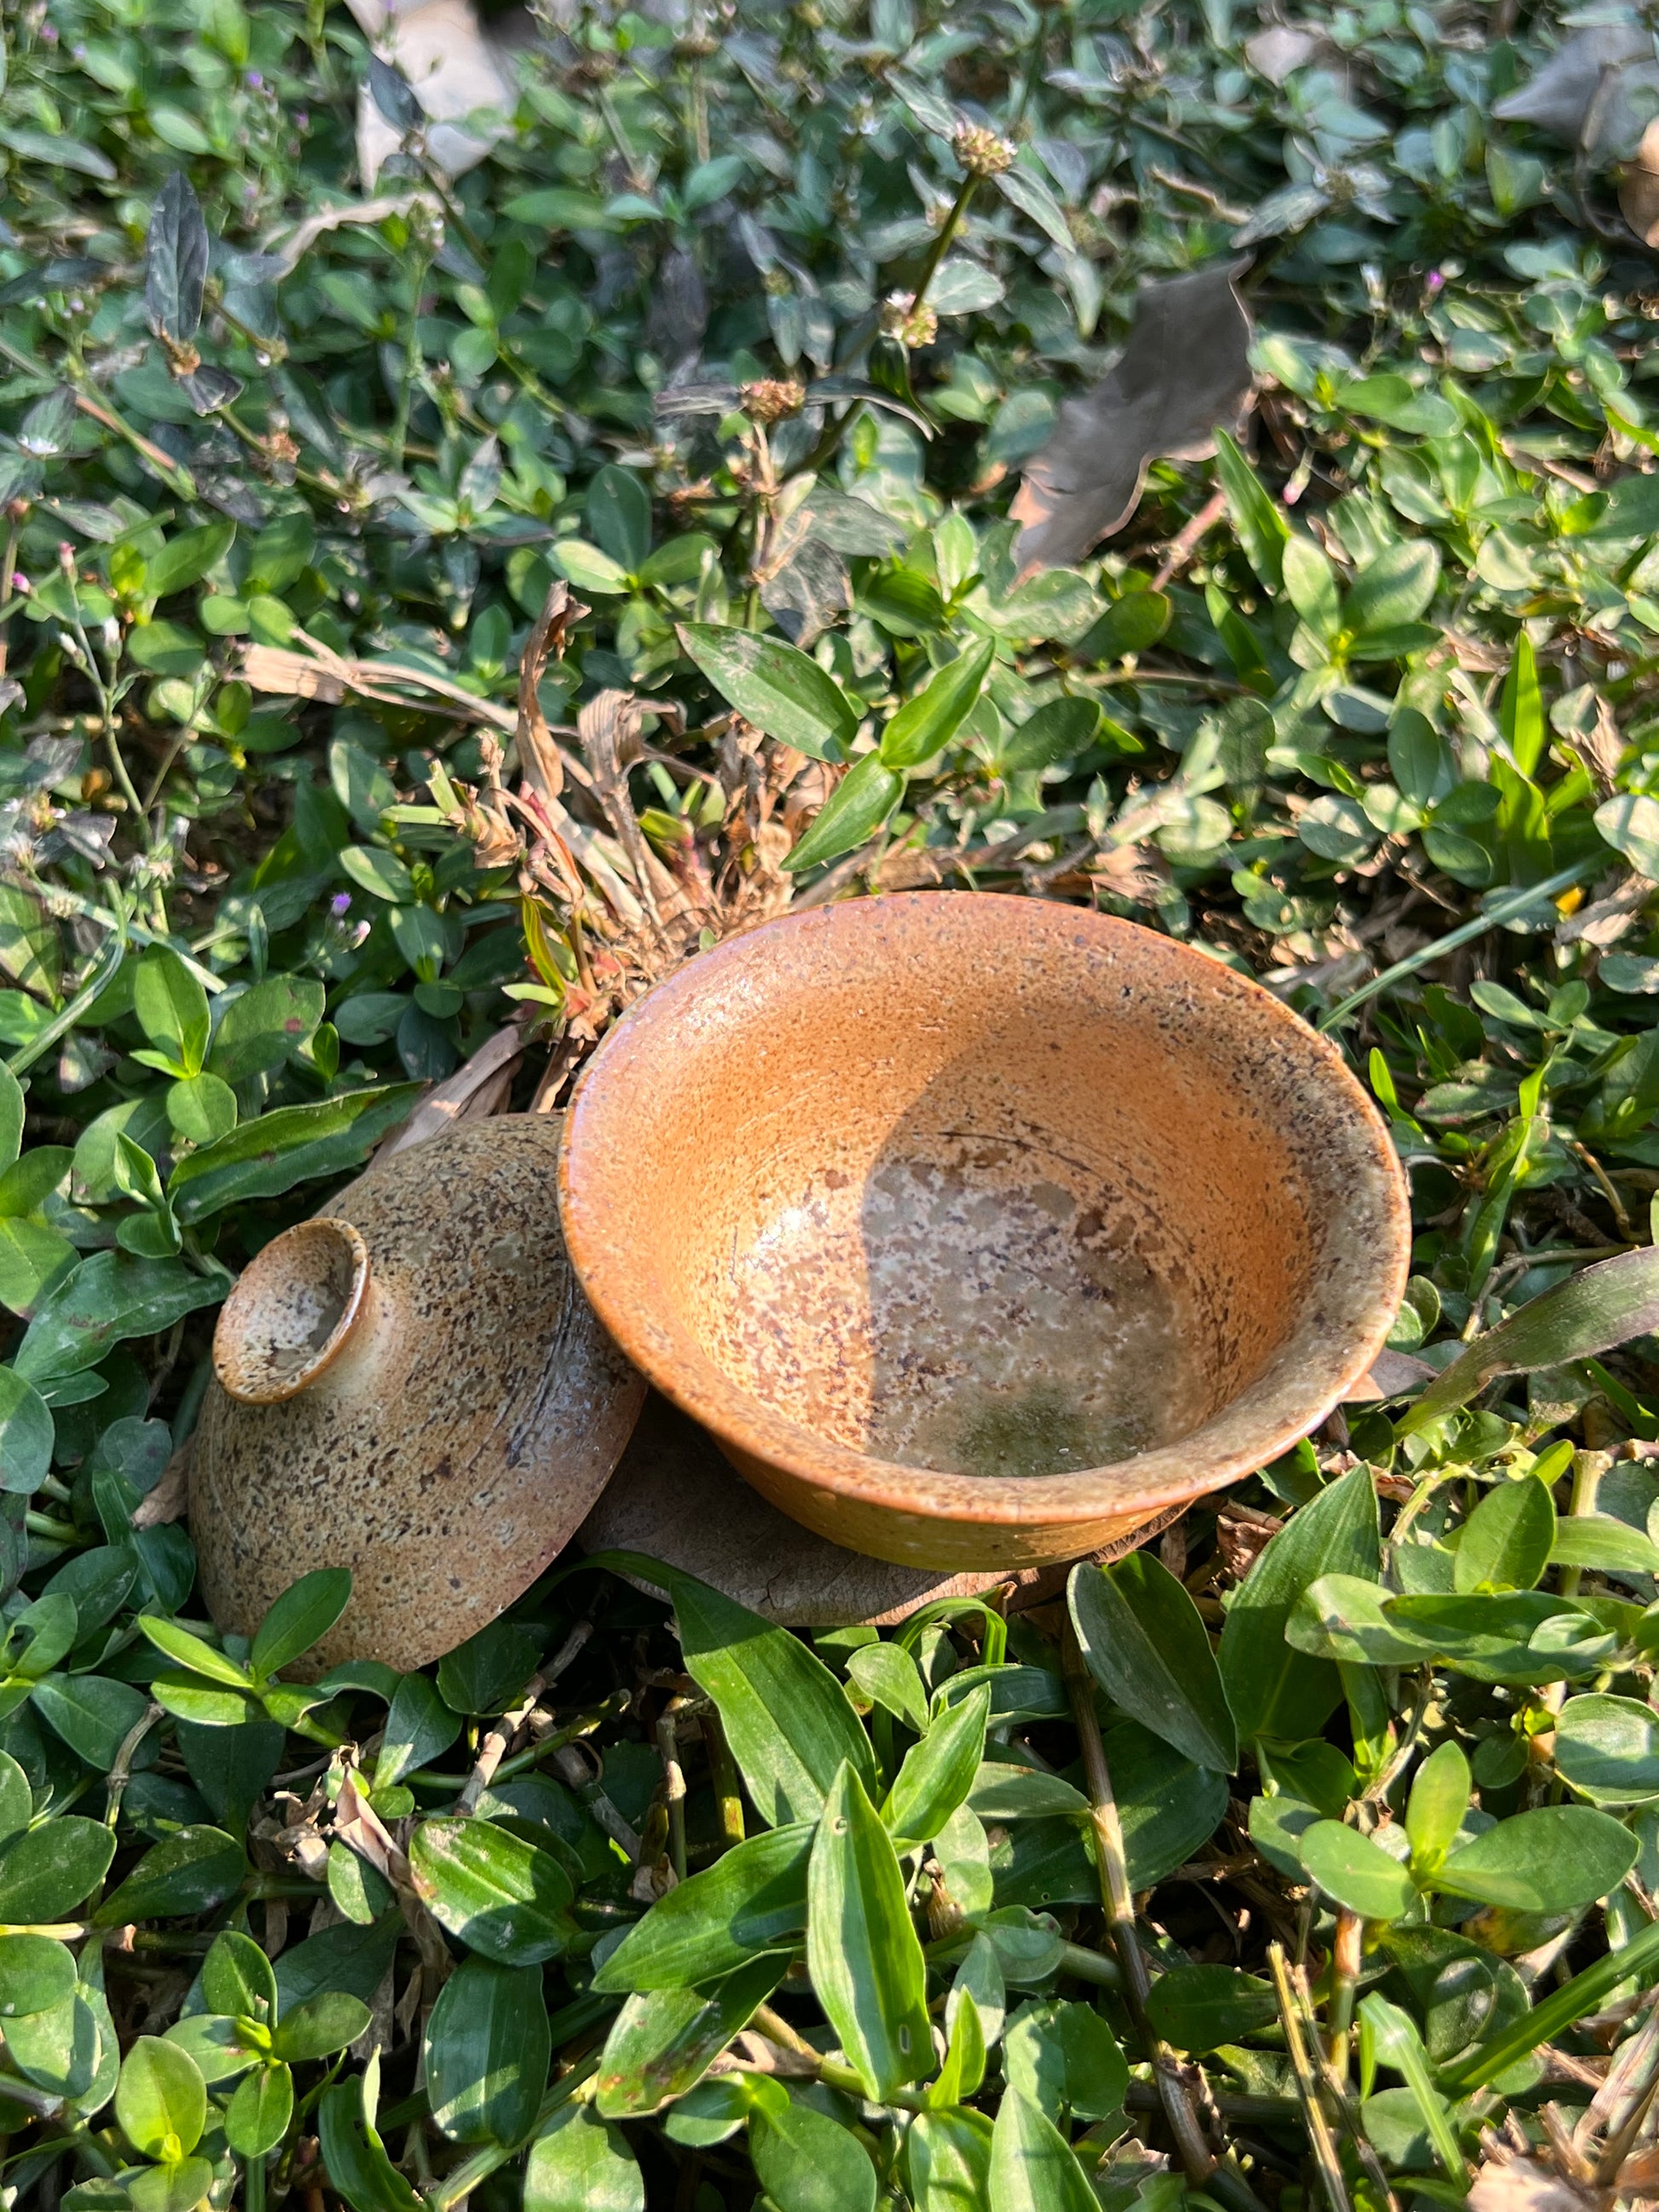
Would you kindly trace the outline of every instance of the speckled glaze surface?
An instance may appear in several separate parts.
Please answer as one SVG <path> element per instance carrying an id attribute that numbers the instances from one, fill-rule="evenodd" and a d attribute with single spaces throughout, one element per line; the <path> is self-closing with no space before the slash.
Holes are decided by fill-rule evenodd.
<path id="1" fill-rule="evenodd" d="M 917 1567 L 965 1571 L 1036 1565 L 1095 1550 L 1270 1460 L 1325 1416 L 1380 1347 L 1404 1285 L 1410 1242 L 1405 1185 L 1384 1126 L 1334 1048 L 1262 988 L 1202 955 L 1127 922 L 1034 899 L 936 892 L 851 901 L 770 923 L 705 954 L 651 993 L 618 1024 L 582 1075 L 567 1119 L 559 1186 L 568 1249 L 593 1306 L 635 1365 L 710 1431 L 762 1494 L 833 1543 Z"/>
<path id="2" fill-rule="evenodd" d="M 554 1191 L 559 1134 L 556 1117 L 527 1114 L 468 1124 L 387 1159 L 331 1201 L 329 1219 L 301 1224 L 261 1253 L 222 1311 L 215 1344 L 216 1370 L 195 1437 L 190 1518 L 209 1607 L 221 1628 L 247 1633 L 282 1589 L 313 1567 L 346 1565 L 355 1575 L 352 1602 L 308 1662 L 313 1673 L 349 1657 L 372 1656 L 405 1670 L 429 1662 L 489 1622 L 524 1590 L 572 1535 L 608 1479 L 635 1424 L 645 1389 L 592 1313 L 566 1259 Z M 336 1224 L 349 1224 L 367 1253 L 368 1272 L 348 1316 L 353 1277 Z M 242 1403 L 225 1389 L 258 1389 L 299 1371 L 304 1382 L 278 1402 Z"/>

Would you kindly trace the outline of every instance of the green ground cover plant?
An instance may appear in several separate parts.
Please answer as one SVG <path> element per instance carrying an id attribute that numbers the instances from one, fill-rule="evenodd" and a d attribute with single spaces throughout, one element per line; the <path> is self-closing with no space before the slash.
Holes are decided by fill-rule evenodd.
<path id="1" fill-rule="evenodd" d="M 1659 509 L 1648 143 L 1659 64 L 1637 12 L 1370 2 L 1269 21 L 1226 1 L 589 6 L 487 26 L 504 96 L 458 155 L 386 41 L 319 0 L 26 0 L 0 33 L 0 2192 L 50 2212 L 350 2207 L 353 2212 L 1595 2212 L 1659 2192 Z M 1050 1607 L 934 1606 L 896 1630 L 790 1634 L 650 1559 L 565 1560 L 500 1622 L 420 1674 L 362 1662 L 287 1680 L 347 1601 L 341 1572 L 305 1576 L 246 1640 L 205 1620 L 177 1498 L 217 1305 L 250 1255 L 333 1192 L 442 1085 L 451 1107 L 552 1103 L 610 1021 L 657 977 L 754 920 L 830 897 L 939 885 L 1019 890 L 1130 916 L 1262 978 L 1346 1050 L 1389 1119 L 1413 1192 L 1413 1273 L 1370 1401 Z"/>

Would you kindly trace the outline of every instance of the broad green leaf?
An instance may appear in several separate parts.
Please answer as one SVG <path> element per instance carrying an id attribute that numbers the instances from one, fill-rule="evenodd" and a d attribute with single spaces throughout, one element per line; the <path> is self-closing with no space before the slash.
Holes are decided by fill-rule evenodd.
<path id="1" fill-rule="evenodd" d="M 0 1366 L 0 1492 L 31 1495 L 49 1473 L 55 1444 L 55 1431 L 52 1413 L 30 1383 L 12 1368 Z"/>
<path id="2" fill-rule="evenodd" d="M 1365 1919 L 1394 1920 L 1413 1909 L 1418 1892 L 1408 1870 L 1373 1840 L 1337 1820 L 1316 1821 L 1300 1838 L 1302 1861 L 1310 1877 L 1326 1895 Z"/>
<path id="3" fill-rule="evenodd" d="M 1478 1338 L 1444 1370 L 1395 1423 L 1396 1435 L 1412 1434 L 1467 1402 L 1501 1375 L 1570 1364 L 1652 1330 L 1659 1322 L 1659 1247 L 1649 1246 L 1594 1264 L 1519 1309 L 1497 1327 Z"/>
<path id="4" fill-rule="evenodd" d="M 1514 653 L 1504 684 L 1499 706 L 1499 726 L 1521 775 L 1533 777 L 1543 757 L 1548 735 L 1532 641 L 1524 628 L 1516 633 Z"/>
<path id="5" fill-rule="evenodd" d="M 186 1723 L 213 1729 L 239 1729 L 253 1721 L 258 1711 L 246 1694 L 212 1686 L 196 1676 L 159 1674 L 151 1679 L 151 1695 L 165 1711 Z"/>
<path id="6" fill-rule="evenodd" d="M 181 2019 L 167 2030 L 165 2040 L 188 2054 L 210 2087 L 235 2079 L 264 2061 L 269 2053 L 240 2019 L 214 2014 L 191 2014 Z"/>
<path id="7" fill-rule="evenodd" d="M 547 2081 L 552 2049 L 539 1967 L 507 1968 L 471 1957 L 464 1960 L 444 1985 L 428 2024 L 423 2047 L 428 2101 L 435 2124 L 450 2139 L 460 2142 L 496 2142 L 505 2148 L 528 2135 Z"/>
<path id="8" fill-rule="evenodd" d="M 1340 599 L 1335 573 L 1326 554 L 1310 538 L 1298 534 L 1287 537 L 1283 550 L 1282 567 L 1285 590 L 1303 622 L 1316 638 L 1328 644 L 1334 641 L 1341 625 Z"/>
<path id="9" fill-rule="evenodd" d="M 1554 1731 L 1554 1762 L 1557 1771 L 1576 1792 L 1599 1806 L 1644 1804 L 1659 1799 L 1659 1716 L 1650 1705 L 1628 1697 L 1589 1692 L 1571 1698 L 1563 1707 Z"/>
<path id="10" fill-rule="evenodd" d="M 860 708 L 826 672 L 802 651 L 780 639 L 762 633 L 705 623 L 681 623 L 678 633 L 685 650 L 720 695 L 757 728 L 813 758 L 837 763 L 847 758 L 860 721 Z"/>
<path id="11" fill-rule="evenodd" d="M 326 2088 L 318 2107 L 318 2132 L 325 2171 L 337 2192 L 356 2212 L 422 2212 L 422 2200 L 390 2160 L 380 2138 L 365 2114 L 365 2080 L 356 2077 Z M 378 2077 L 378 2060 L 372 2069 Z"/>
<path id="12" fill-rule="evenodd" d="M 930 760 L 951 740 L 976 702 L 995 657 L 995 641 L 988 639 L 934 672 L 925 687 L 896 711 L 882 733 L 878 758 L 888 769 L 911 769 Z"/>
<path id="13" fill-rule="evenodd" d="M 1549 1806 L 1511 1815 L 1453 1851 L 1433 1874 L 1434 1887 L 1448 1893 L 1523 1912 L 1569 1913 L 1611 1893 L 1630 1870 L 1638 1855 L 1637 1838 L 1610 1815 L 1581 1806 Z"/>
<path id="14" fill-rule="evenodd" d="M 872 1703 L 884 1709 L 919 1735 L 926 1732 L 928 1721 L 928 1698 L 913 1657 L 894 1643 L 880 1641 L 854 1650 L 847 1663 L 847 1675 L 853 1686 Z"/>
<path id="15" fill-rule="evenodd" d="M 979 2008 L 969 1989 L 953 1987 L 951 2006 L 951 2017 L 946 2057 L 937 2078 L 927 2092 L 929 2106 L 937 2110 L 960 2104 L 976 2093 L 985 2079 L 987 2059 L 985 2032 Z"/>
<path id="16" fill-rule="evenodd" d="M 981 1683 L 967 1698 L 942 1713 L 921 1740 L 908 1749 L 882 1811 L 882 1818 L 899 1850 L 910 1850 L 935 1838 L 969 1794 L 981 1760 L 992 1696 L 991 1684 Z"/>
<path id="17" fill-rule="evenodd" d="M 782 864 L 793 873 L 836 859 L 862 845 L 885 822 L 902 793 L 905 779 L 884 761 L 878 751 L 857 759 Z"/>
<path id="18" fill-rule="evenodd" d="M 114 1853 L 115 1838 L 106 1826 L 70 1814 L 16 1836 L 0 1849 L 0 1923 L 13 1924 L 46 1923 L 64 1920 L 104 1878 Z"/>
<path id="19" fill-rule="evenodd" d="M 412 1083 L 366 1088 L 313 1103 L 279 1108 L 236 1128 L 230 1134 L 177 1162 L 168 1182 L 168 1194 L 181 1223 L 198 1223 L 228 1205 L 279 1194 L 302 1182 L 338 1175 L 361 1164 L 381 1138 L 405 1118 L 422 1086 Z"/>
<path id="20" fill-rule="evenodd" d="M 1006 730 L 994 749 L 998 771 L 1005 775 L 1040 770 L 1078 757 L 1092 739 L 1101 722 L 1100 708 L 1092 699 L 1068 696 L 1048 701 L 1022 722 Z"/>
<path id="21" fill-rule="evenodd" d="M 1445 2086 L 1455 2094 L 1499 2080 L 1522 2057 L 1557 2038 L 1577 2021 L 1595 2013 L 1623 1981 L 1650 1984 L 1659 1961 L 1659 1923 L 1650 1923 L 1625 1945 L 1609 1951 L 1570 1980 L 1539 1999 L 1524 2016 L 1501 2030 L 1474 2053 L 1448 2069 L 1443 2077 Z"/>
<path id="22" fill-rule="evenodd" d="M 1073 1626 L 1089 1668 L 1113 1703 L 1196 1765 L 1227 1773 L 1237 1767 L 1237 1735 L 1203 1620 L 1186 1589 L 1152 1554 L 1142 1549 L 1103 1569 L 1081 1562 L 1070 1575 L 1066 1596 Z"/>
<path id="23" fill-rule="evenodd" d="M 1011 2090 L 1002 2097 L 994 2126 L 988 2186 L 989 2212 L 1097 2212 L 1097 2200 L 1073 2150 L 1055 2124 L 1029 2099 Z"/>
<path id="24" fill-rule="evenodd" d="M 1439 578 L 1439 553 L 1432 540 L 1419 537 L 1389 546 L 1360 569 L 1341 611 L 1344 626 L 1364 637 L 1418 621 L 1431 602 Z"/>
<path id="25" fill-rule="evenodd" d="M 235 523 L 227 520 L 198 526 L 171 537 L 144 564 L 144 589 L 152 599 L 166 598 L 202 580 L 229 549 L 235 537 Z M 190 335 L 174 329 L 174 336 Z"/>
<path id="26" fill-rule="evenodd" d="M 1297 1511 L 1258 1559 L 1230 1607 L 1218 1652 L 1221 1675 L 1242 1743 L 1264 1735 L 1297 1741 L 1317 1735 L 1342 1694 L 1334 1664 L 1300 1654 L 1285 1642 L 1286 1624 L 1302 1593 L 1323 1575 L 1341 1573 L 1375 1580 L 1380 1570 L 1380 1538 L 1376 1501 L 1369 1468 L 1362 1462 Z"/>
<path id="27" fill-rule="evenodd" d="M 762 1817 L 774 1826 L 816 1817 L 844 1760 L 869 1788 L 875 1786 L 874 1760 L 869 1741 L 840 1683 L 800 1640 L 689 1576 L 675 1574 L 669 1586 L 687 1670 L 717 1705 L 731 1747 Z"/>
<path id="28" fill-rule="evenodd" d="M 768 2200 L 781 2212 L 874 2212 L 877 2198 L 877 2172 L 858 2137 L 830 2117 L 804 2103 L 789 2100 L 779 2107 L 757 2109 L 750 2121 L 750 2149 L 755 2170 Z"/>
<path id="29" fill-rule="evenodd" d="M 903 2152 L 904 2167 L 914 2212 L 986 2212 L 989 2188 L 992 2123 L 973 2108 L 961 2107 L 954 2110 L 929 2112 L 917 2116 L 906 2132 Z"/>
<path id="30" fill-rule="evenodd" d="M 173 952 L 159 947 L 147 953 L 138 965 L 134 982 L 134 1010 L 147 1036 L 181 1074 L 192 1075 L 201 1071 L 208 1048 L 210 1024 L 209 1004 L 204 987 Z"/>
<path id="31" fill-rule="evenodd" d="M 1272 592 L 1283 586 L 1283 553 L 1291 532 L 1282 511 L 1273 501 L 1230 434 L 1218 425 L 1214 433 L 1218 475 L 1242 549 L 1261 582 Z"/>
<path id="32" fill-rule="evenodd" d="M 1346 1665 L 1413 1666 L 1433 1656 L 1433 1646 L 1389 1618 L 1385 1608 L 1389 1593 L 1376 1582 L 1347 1574 L 1322 1575 L 1303 1592 L 1292 1608 L 1285 1629 L 1286 1641 L 1299 1651 Z"/>
<path id="33" fill-rule="evenodd" d="M 1569 1516 L 1557 1522 L 1548 1555 L 1550 1563 L 1606 1571 L 1659 1575 L 1659 1547 L 1647 1534 L 1610 1516 L 1590 1514 Z"/>
<path id="34" fill-rule="evenodd" d="M 76 1754 L 101 1774 L 113 1765 L 121 1744 L 147 1710 L 147 1698 L 130 1684 L 95 1674 L 50 1673 L 37 1681 L 32 1701 L 34 1711 Z"/>
<path id="35" fill-rule="evenodd" d="M 891 2091 L 933 2070 L 933 2051 L 926 1999 L 926 1968 L 907 1904 L 905 1887 L 894 1847 L 853 1766 L 842 1765 L 824 1803 L 808 1867 L 807 1958 L 816 1996 L 869 2096 L 883 2101 Z"/>
<path id="36" fill-rule="evenodd" d="M 346 1991 L 323 1991 L 284 2010 L 272 2036 L 272 2050 L 277 2058 L 293 2065 L 331 2056 L 358 2039 L 368 2027 L 373 2017 L 368 2004 Z"/>
<path id="37" fill-rule="evenodd" d="M 148 1640 L 167 1657 L 214 1682 L 237 1688 L 246 1688 L 251 1680 L 247 1671 L 228 1656 L 173 1620 L 149 1613 L 140 1613 L 135 1624 Z"/>
<path id="38" fill-rule="evenodd" d="M 203 1824 L 180 1827 L 153 1846 L 93 1915 L 94 1926 L 111 1927 L 153 1919 L 197 1915 L 214 1909 L 238 1893 L 247 1871 L 242 1843 L 220 1830 Z"/>
<path id="39" fill-rule="evenodd" d="M 155 2036 L 140 2036 L 132 2043 L 123 2062 L 114 2101 L 116 2117 L 125 2136 L 142 2156 L 175 2164 L 192 2152 L 202 2136 L 207 2116 L 206 2088 L 200 2072 L 187 2053 Z"/>
<path id="40" fill-rule="evenodd" d="M 1247 2034 L 1271 2025 L 1278 2017 L 1277 1998 L 1270 1983 L 1224 1965 L 1188 1964 L 1176 1966 L 1155 1981 L 1147 2002 L 1147 2015 L 1157 2034 L 1177 2050 L 1197 2057 L 1241 2039 Z"/>
<path id="41" fill-rule="evenodd" d="M 543 1655 L 544 1635 L 532 1624 L 498 1620 L 489 1625 L 443 1656 L 439 1664 L 436 1686 L 442 1698 L 457 1714 L 483 1715 L 502 1712 L 517 1699 Z"/>
<path id="42" fill-rule="evenodd" d="M 1074 241 L 1064 211 L 1048 186 L 1034 170 L 1017 161 L 1013 166 L 995 174 L 994 182 L 1003 196 L 1036 223 L 1064 255 L 1074 252 Z"/>
<path id="43" fill-rule="evenodd" d="M 33 1813 L 33 1792 L 24 1771 L 9 1753 L 0 1752 L 0 1845 L 27 1829 Z"/>
<path id="44" fill-rule="evenodd" d="M 1559 1680 L 1575 1672 L 1595 1671 L 1597 1659 L 1588 1654 L 1581 1665 L 1572 1660 L 1570 1644 L 1548 1637 L 1552 1622 L 1572 1629 L 1576 1640 L 1586 1635 L 1609 1653 L 1616 1645 L 1616 1637 L 1604 1635 L 1594 1617 L 1575 1609 L 1572 1602 L 1544 1591 L 1460 1595 L 1422 1595 L 1389 1599 L 1384 1607 L 1385 1619 L 1421 1641 L 1433 1653 L 1481 1681 L 1525 1683 Z"/>
<path id="45" fill-rule="evenodd" d="M 0 1061 L 0 1170 L 8 1170 L 18 1160 L 21 1148 L 26 1115 L 26 1097 L 15 1073 L 3 1061 Z"/>
<path id="46" fill-rule="evenodd" d="M 299 1578 L 270 1606 L 254 1636 L 249 1654 L 249 1666 L 260 1680 L 276 1674 L 319 1641 L 342 1614 L 350 1596 L 352 1576 L 345 1568 L 320 1568 Z"/>
<path id="47" fill-rule="evenodd" d="M 180 1259 L 137 1259 L 122 1251 L 94 1251 L 45 1296 L 13 1360 L 18 1372 L 34 1384 L 73 1375 L 100 1363 L 112 1346 L 130 1338 L 161 1334 L 190 1313 L 222 1299 L 228 1285 L 224 1276 L 199 1274 Z"/>
<path id="48" fill-rule="evenodd" d="M 276 2148 L 287 2133 L 294 2107 L 293 2076 L 287 2064 L 278 2063 L 256 2069 L 244 2077 L 229 2101 L 225 2123 L 226 2139 L 231 2149 L 245 2160 L 262 2157 Z"/>
<path id="49" fill-rule="evenodd" d="M 285 1949 L 276 1963 L 276 1978 L 280 2008 L 291 2009 L 319 1994 L 343 1990 L 368 2002 L 374 1996 L 391 1962 L 404 1922 L 400 1914 L 392 1911 L 370 1928 L 341 1923 Z"/>
<path id="50" fill-rule="evenodd" d="M 1433 1872 L 1453 1846 L 1469 1806 L 1472 1780 L 1468 1762 L 1459 1744 L 1449 1738 L 1423 1762 L 1413 1778 L 1406 1814 L 1406 1828 L 1411 1848 L 1413 1866 L 1421 1875 Z"/>
<path id="51" fill-rule="evenodd" d="M 620 2129 L 599 2118 L 588 2106 L 571 2103 L 560 2109 L 531 2149 L 523 2182 L 523 2212 L 645 2212 L 646 2195 L 643 2178 L 633 2152 Z"/>
<path id="52" fill-rule="evenodd" d="M 1427 2055 L 1418 2027 L 1407 2014 L 1375 1992 L 1363 2000 L 1360 2018 L 1363 2052 L 1400 2072 L 1417 2104 L 1425 2128 L 1444 2171 L 1460 2188 L 1466 2179 L 1466 2169 L 1446 2105 L 1432 2079 Z"/>
<path id="53" fill-rule="evenodd" d="M 421 1674 L 402 1676 L 392 1697 L 372 1784 L 376 1792 L 400 1782 L 407 1773 L 426 1765 L 446 1752 L 461 1733 L 462 1717 L 444 1702 L 428 1677 Z"/>
<path id="54" fill-rule="evenodd" d="M 1455 1556 L 1455 1588 L 1459 1593 L 1501 1589 L 1530 1589 L 1535 1586 L 1548 1561 L 1556 1532 L 1556 1514 L 1549 1492 L 1542 1482 L 1528 1475 L 1499 1483 L 1489 1489 L 1464 1524 Z"/>
<path id="55" fill-rule="evenodd" d="M 227 1006 L 216 1026 L 207 1062 L 210 1073 L 232 1085 L 244 1084 L 256 1075 L 270 1073 L 294 1059 L 322 1022 L 326 1000 L 325 986 L 311 978 L 271 975 L 257 982 Z"/>
<path id="56" fill-rule="evenodd" d="M 246 2017 L 268 2025 L 276 2011 L 276 1985 L 269 1959 L 264 1950 L 248 1936 L 236 1930 L 225 1929 L 216 1936 L 202 1966 L 201 1988 L 203 2001 L 211 2013 Z"/>
<path id="57" fill-rule="evenodd" d="M 1006 2026 L 1003 2045 L 1003 2066 L 1008 2093 L 1028 2098 L 1058 2124 L 1066 2115 L 1097 2122 L 1121 2112 L 1129 2081 L 1128 2067 L 1107 2021 L 1090 2005 L 1049 1997 L 1028 2001 Z"/>
<path id="58" fill-rule="evenodd" d="M 27 1934 L 0 1935 L 0 2021 L 46 2011 L 66 2002 L 73 1995 L 76 1983 L 76 1959 L 64 1943 L 48 1936 Z"/>
<path id="59" fill-rule="evenodd" d="M 790 1944 L 806 1926 L 807 1864 L 815 1828 L 804 1822 L 769 1831 L 726 1850 L 714 1864 L 668 1891 L 604 1960 L 593 1977 L 592 1986 L 599 1992 L 690 1988 L 738 1968 L 757 1954 Z"/>
<path id="60" fill-rule="evenodd" d="M 690 2089 L 781 1980 L 788 1962 L 787 1953 L 776 1952 L 761 1956 L 721 1978 L 692 1988 L 638 1992 L 628 1997 L 611 2029 L 601 2059 L 596 2100 L 601 2116 L 612 2119 L 647 2117 Z"/>
<path id="61" fill-rule="evenodd" d="M 443 1927 L 485 1958 L 504 1966 L 529 1966 L 559 1955 L 573 1943 L 577 1931 L 567 1911 L 574 1893 L 570 1880 L 555 1857 L 489 1822 L 476 1819 L 432 1819 L 416 1828 L 409 1850 L 414 1887 Z"/>

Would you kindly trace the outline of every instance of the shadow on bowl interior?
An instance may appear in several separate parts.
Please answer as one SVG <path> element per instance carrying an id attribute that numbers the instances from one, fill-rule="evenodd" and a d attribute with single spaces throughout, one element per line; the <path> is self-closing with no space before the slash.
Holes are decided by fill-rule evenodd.
<path id="1" fill-rule="evenodd" d="M 1075 1555 L 1265 1462 L 1324 1416 L 1380 1346 L 1403 1285 L 1410 1233 L 1401 1179 L 1385 1128 L 1333 1048 L 1259 987 L 1201 954 L 1111 918 L 1029 899 L 939 892 L 848 902 L 775 922 L 714 950 L 653 992 L 618 1025 L 584 1074 L 568 1118 L 560 1174 L 567 1242 L 590 1299 L 629 1356 L 714 1435 L 762 1492 L 824 1536 L 884 1558 L 931 1566 L 1011 1566 Z"/>

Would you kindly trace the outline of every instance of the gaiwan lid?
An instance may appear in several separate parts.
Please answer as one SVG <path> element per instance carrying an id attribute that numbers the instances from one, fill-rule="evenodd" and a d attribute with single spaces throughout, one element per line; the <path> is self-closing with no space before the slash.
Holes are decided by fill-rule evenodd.
<path id="1" fill-rule="evenodd" d="M 191 1471 L 191 1522 L 206 1602 L 220 1629 L 250 1634 L 271 1601 L 300 1576 L 319 1566 L 349 1566 L 354 1590 L 344 1615 L 306 1662 L 318 1671 L 348 1658 L 374 1657 L 404 1671 L 428 1663 L 484 1626 L 524 1591 L 569 1539 L 605 1486 L 635 1425 L 646 1387 L 613 1345 L 586 1303 L 566 1258 L 556 1197 L 558 1117 L 522 1114 L 463 1125 L 384 1161 L 341 1193 L 329 1212 L 276 1237 L 245 1270 L 222 1311 L 214 1341 L 214 1373 L 196 1434 Z"/>

